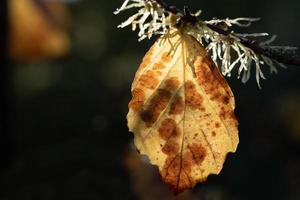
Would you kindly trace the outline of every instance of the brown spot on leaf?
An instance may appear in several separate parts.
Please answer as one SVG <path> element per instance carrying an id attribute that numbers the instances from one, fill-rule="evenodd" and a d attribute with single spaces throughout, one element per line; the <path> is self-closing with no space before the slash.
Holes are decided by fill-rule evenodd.
<path id="1" fill-rule="evenodd" d="M 189 176 L 188 177 L 188 172 L 187 174 L 184 170 L 180 172 L 178 183 L 176 188 L 173 189 L 174 193 L 177 194 L 187 189 L 192 187 L 193 186 Z"/>
<path id="2" fill-rule="evenodd" d="M 179 153 L 179 146 L 178 141 L 175 141 L 177 140 L 170 138 L 172 139 L 169 139 L 163 147 L 162 150 L 162 152 L 168 155 L 173 155 Z"/>
<path id="3" fill-rule="evenodd" d="M 185 95 L 186 105 L 190 107 L 192 109 L 200 109 L 203 101 L 203 97 L 197 92 L 195 84 L 191 81 L 186 81 L 184 86 L 185 88 Z"/>
<path id="4" fill-rule="evenodd" d="M 167 118 L 162 121 L 160 126 L 158 130 L 159 134 L 159 135 L 162 139 L 166 140 L 172 136 L 173 135 L 175 135 L 176 137 L 177 131 L 176 133 L 176 128 L 177 124 L 176 123 L 173 119 L 169 118 Z"/>
<path id="5" fill-rule="evenodd" d="M 221 95 L 223 94 L 219 91 L 217 90 L 213 92 L 210 99 L 213 101 L 216 101 L 226 105 L 229 104 L 230 98 L 231 97 L 227 94 Z"/>
<path id="6" fill-rule="evenodd" d="M 192 177 L 188 177 L 192 169 L 192 167 L 196 165 L 201 166 L 201 164 L 205 158 L 206 156 L 206 149 L 200 145 L 195 143 L 188 145 L 188 150 L 180 157 L 179 153 L 173 154 L 173 153 L 168 156 L 162 169 L 161 174 L 167 184 L 172 188 L 175 193 L 178 193 L 188 188 L 190 188 L 194 186 L 196 182 Z"/>
<path id="7" fill-rule="evenodd" d="M 205 148 L 200 144 L 193 143 L 192 145 L 188 145 L 188 147 L 193 155 L 193 157 L 197 163 L 198 165 L 202 165 L 201 164 L 205 158 L 207 153 Z"/>
<path id="8" fill-rule="evenodd" d="M 218 68 L 213 62 L 210 58 L 210 60 L 208 62 L 212 63 L 210 64 L 212 71 L 213 74 L 217 82 L 223 86 L 225 90 L 226 89 L 229 89 L 228 84 L 224 77 L 220 74 L 220 72 Z"/>
<path id="9" fill-rule="evenodd" d="M 225 95 L 222 97 L 222 103 L 224 104 L 228 104 L 230 100 L 229 96 Z"/>
<path id="10" fill-rule="evenodd" d="M 238 121 L 236 119 L 235 113 L 234 115 L 234 111 L 230 110 L 225 110 L 223 107 L 219 113 L 219 117 L 224 120 L 225 119 L 230 119 L 234 121 Z"/>
<path id="11" fill-rule="evenodd" d="M 179 86 L 180 83 L 177 77 L 172 77 L 168 79 L 165 81 L 165 88 L 169 90 L 176 90 Z"/>
<path id="12" fill-rule="evenodd" d="M 213 74 L 212 71 L 212 66 L 211 68 L 212 64 L 206 59 L 203 59 L 201 63 L 200 62 L 198 66 L 196 66 L 197 71 L 199 76 L 197 77 L 199 82 L 204 83 L 210 83 L 214 82 L 215 79 Z"/>
<path id="13" fill-rule="evenodd" d="M 203 87 L 207 94 L 213 95 L 213 92 L 216 90 L 218 90 L 218 83 L 210 69 L 207 63 L 202 63 L 202 66 L 198 66 L 197 68 L 199 70 L 196 72 L 198 83 L 203 86 Z M 214 97 L 213 97 L 211 98 L 216 98 Z M 219 95 L 218 93 L 217 95 Z"/>
<path id="14" fill-rule="evenodd" d="M 180 164 L 181 160 L 179 154 L 175 155 L 174 155 L 167 157 L 167 158 L 161 172 L 160 172 L 165 182 L 176 192 L 176 188 L 178 188 L 177 184 L 178 182 L 180 170 Z"/>
<path id="15" fill-rule="evenodd" d="M 223 95 L 219 92 L 221 91 L 217 91 L 213 93 L 210 99 L 214 101 L 219 100 L 222 96 Z"/>
<path id="16" fill-rule="evenodd" d="M 140 85 L 149 89 L 155 89 L 157 87 L 158 83 L 158 79 L 156 78 L 157 74 L 153 71 L 147 71 L 146 73 L 141 75 L 139 81 Z"/>
<path id="17" fill-rule="evenodd" d="M 181 114 L 184 110 L 184 102 L 182 97 L 181 96 L 177 96 L 177 98 L 176 96 L 172 104 L 171 105 L 169 113 L 170 115 L 174 115 Z"/>
<path id="18" fill-rule="evenodd" d="M 225 89 L 226 94 L 230 94 L 229 90 L 230 90 L 226 81 L 222 75 L 220 73 L 218 68 L 211 59 L 209 56 L 205 57 L 201 63 L 195 63 L 196 71 L 197 79 L 199 84 L 203 85 L 204 88 L 207 93 L 213 95 L 213 92 L 217 90 L 221 87 Z"/>
<path id="19" fill-rule="evenodd" d="M 172 58 L 172 56 L 168 53 L 170 52 L 164 52 L 161 58 L 163 62 L 167 63 L 171 62 Z"/>
<path id="20" fill-rule="evenodd" d="M 236 117 L 234 111 L 233 112 L 232 110 L 228 112 L 228 117 L 233 120 L 237 122 Z"/>
<path id="21" fill-rule="evenodd" d="M 183 155 L 183 159 L 182 164 L 183 168 L 186 172 L 190 172 L 193 165 L 197 165 L 197 163 L 195 161 L 193 154 L 190 150 L 187 150 Z"/>
<path id="22" fill-rule="evenodd" d="M 188 188 L 192 187 L 195 183 L 188 175 L 190 168 L 189 170 L 186 168 L 192 166 L 186 163 L 188 162 L 184 161 L 181 161 L 179 154 L 177 154 L 168 157 L 161 172 L 161 174 L 165 181 L 170 187 L 174 192 L 176 194 L 177 194 Z"/>
<path id="23" fill-rule="evenodd" d="M 156 70 L 162 69 L 165 68 L 165 64 L 160 61 L 155 63 L 154 64 L 153 69 Z"/>
<path id="24" fill-rule="evenodd" d="M 226 105 L 229 104 L 232 93 L 226 81 L 222 75 L 221 74 L 218 68 L 211 59 L 207 56 L 202 62 L 196 62 L 195 65 L 197 80 L 200 85 L 202 85 L 205 91 L 209 96 L 210 94 L 210 99 L 214 101 L 217 101 Z"/>
<path id="25" fill-rule="evenodd" d="M 216 136 L 216 132 L 214 131 L 212 131 L 212 136 Z"/>
<path id="26" fill-rule="evenodd" d="M 219 116 L 223 121 L 226 117 L 226 113 L 227 114 L 224 109 L 219 112 Z"/>
<path id="27" fill-rule="evenodd" d="M 205 112 L 206 111 L 205 107 L 200 107 L 200 111 Z"/>
<path id="28" fill-rule="evenodd" d="M 143 104 L 145 100 L 145 95 L 143 90 L 139 88 L 135 88 L 134 90 L 133 88 L 132 94 L 132 98 L 130 102 L 129 103 L 129 109 L 130 107 L 133 111 L 138 112 Z"/>
<path id="29" fill-rule="evenodd" d="M 167 107 L 171 94 L 170 92 L 164 89 L 158 89 L 154 97 L 151 99 L 149 104 L 146 110 L 142 111 L 140 115 L 142 120 L 145 122 L 147 127 L 149 127 L 153 125 L 156 121 L 162 111 Z"/>
<path id="30" fill-rule="evenodd" d="M 220 126 L 221 126 L 219 122 L 216 122 L 215 125 L 216 128 L 220 128 Z"/>
<path id="31" fill-rule="evenodd" d="M 195 133 L 193 139 L 195 139 L 198 135 L 198 133 Z"/>

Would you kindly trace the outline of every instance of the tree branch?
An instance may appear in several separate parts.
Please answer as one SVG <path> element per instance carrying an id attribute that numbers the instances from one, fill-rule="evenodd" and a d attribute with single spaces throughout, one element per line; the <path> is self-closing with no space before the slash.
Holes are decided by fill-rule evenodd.
<path id="1" fill-rule="evenodd" d="M 235 37 L 238 37 L 243 45 L 250 49 L 257 54 L 265 56 L 271 59 L 284 64 L 295 65 L 300 66 L 300 58 L 289 57 L 289 56 L 284 55 L 284 56 L 276 54 L 273 54 L 269 52 L 264 48 L 260 46 L 256 40 L 251 40 L 244 38 L 239 37 L 235 35 Z M 176 14 L 181 13 L 184 17 L 184 13 L 179 9 L 173 6 L 169 6 L 162 0 L 152 0 L 159 4 L 162 8 L 171 13 Z M 211 24 L 206 24 L 210 29 L 222 35 L 227 36 L 231 34 L 233 34 L 232 33 L 219 27 L 219 26 Z"/>
<path id="2" fill-rule="evenodd" d="M 162 0 L 153 0 L 158 4 L 165 10 L 174 14 L 182 13 L 182 11 L 174 6 L 169 6 Z"/>

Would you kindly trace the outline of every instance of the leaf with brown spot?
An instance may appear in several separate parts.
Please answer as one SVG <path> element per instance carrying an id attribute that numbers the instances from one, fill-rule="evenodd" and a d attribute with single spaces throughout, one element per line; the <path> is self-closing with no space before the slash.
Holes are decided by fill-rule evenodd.
<path id="1" fill-rule="evenodd" d="M 177 30 L 173 30 L 172 32 L 163 36 L 154 44 L 146 55 L 136 74 L 132 87 L 133 97 L 129 104 L 129 112 L 127 116 L 129 130 L 135 134 L 135 144 L 140 153 L 148 156 L 152 164 L 157 165 L 164 181 L 177 193 L 192 187 L 199 182 L 205 181 L 210 174 L 220 174 L 226 155 L 230 152 L 235 152 L 238 144 L 238 124 L 234 112 L 235 106 L 233 93 L 225 80 L 220 73 L 217 67 L 208 55 L 203 46 L 192 37 Z"/>

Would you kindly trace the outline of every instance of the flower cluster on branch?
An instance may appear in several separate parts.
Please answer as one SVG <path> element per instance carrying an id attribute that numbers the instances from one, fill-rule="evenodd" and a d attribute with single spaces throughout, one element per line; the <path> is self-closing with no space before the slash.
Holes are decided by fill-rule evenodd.
<path id="1" fill-rule="evenodd" d="M 285 46 L 281 47 L 271 46 L 271 42 L 273 42 L 274 36 L 270 40 L 259 43 L 249 38 L 269 36 L 267 33 L 254 33 L 250 34 L 246 33 L 235 33 L 232 29 L 233 26 L 246 27 L 259 20 L 259 18 L 253 18 L 219 19 L 215 18 L 211 20 L 207 21 L 200 19 L 201 10 L 192 15 L 187 9 L 181 11 L 174 7 L 169 7 L 161 0 L 125 0 L 121 7 L 113 13 L 118 14 L 122 11 L 134 8 L 138 11 L 130 17 L 124 22 L 117 27 L 122 28 L 131 25 L 133 31 L 139 29 L 138 35 L 140 41 L 146 38 L 150 38 L 154 35 L 161 34 L 165 34 L 170 28 L 177 27 L 184 20 L 191 22 L 191 25 L 184 29 L 186 33 L 192 36 L 205 46 L 208 52 L 211 53 L 212 58 L 219 67 L 223 75 L 230 77 L 233 70 L 238 67 L 237 77 L 241 79 L 243 83 L 247 82 L 250 78 L 252 65 L 255 67 L 256 80 L 260 88 L 260 79 L 266 79 L 261 67 L 265 64 L 270 67 L 270 73 L 277 73 L 276 66 L 285 67 L 284 63 L 291 64 L 298 64 L 298 60 L 294 60 L 297 48 Z"/>

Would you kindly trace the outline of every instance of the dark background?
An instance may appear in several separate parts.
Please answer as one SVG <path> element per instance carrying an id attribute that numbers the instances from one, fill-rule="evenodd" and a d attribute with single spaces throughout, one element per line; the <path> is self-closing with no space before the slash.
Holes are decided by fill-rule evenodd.
<path id="1" fill-rule="evenodd" d="M 129 170 L 124 161 L 130 152 L 133 135 L 129 133 L 126 124 L 127 104 L 130 98 L 130 85 L 138 65 L 146 51 L 155 40 L 137 42 L 137 34 L 132 32 L 130 28 L 116 29 L 117 25 L 128 17 L 132 11 L 115 16 L 111 13 L 121 5 L 121 1 L 84 0 L 69 5 L 72 16 L 72 50 L 68 56 L 59 60 L 33 64 L 24 64 L 12 61 L 1 51 L 1 67 L 1 88 L 2 92 L 1 105 L 0 200 L 88 200 L 111 199 L 150 199 L 152 185 L 148 185 L 149 193 L 142 194 L 135 188 L 133 170 Z M 239 130 L 240 142 L 237 152 L 229 155 L 220 176 L 210 176 L 206 183 L 198 184 L 192 192 L 193 198 L 204 200 L 253 200 L 268 199 L 279 200 L 283 199 L 292 200 L 300 200 L 300 67 L 288 66 L 288 69 L 279 68 L 279 75 L 268 75 L 268 67 L 264 68 L 268 79 L 262 83 L 263 90 L 259 90 L 254 77 L 245 85 L 234 77 L 228 80 L 236 98 L 236 113 L 239 120 Z M 262 17 L 261 21 L 248 28 L 248 32 L 266 32 L 279 35 L 275 45 L 290 45 L 300 47 L 300 1 L 296 0 L 283 1 L 275 0 L 230 0 L 216 1 L 169 1 L 181 8 L 187 4 L 194 12 L 198 7 L 203 10 L 202 18 L 207 19 L 216 16 L 220 18 L 231 17 Z M 5 24 L 1 23 L 1 49 L 4 50 Z M 5 21 L 5 1 L 1 1 L 1 21 Z M 158 177 L 157 170 L 150 170 L 154 177 Z"/>

